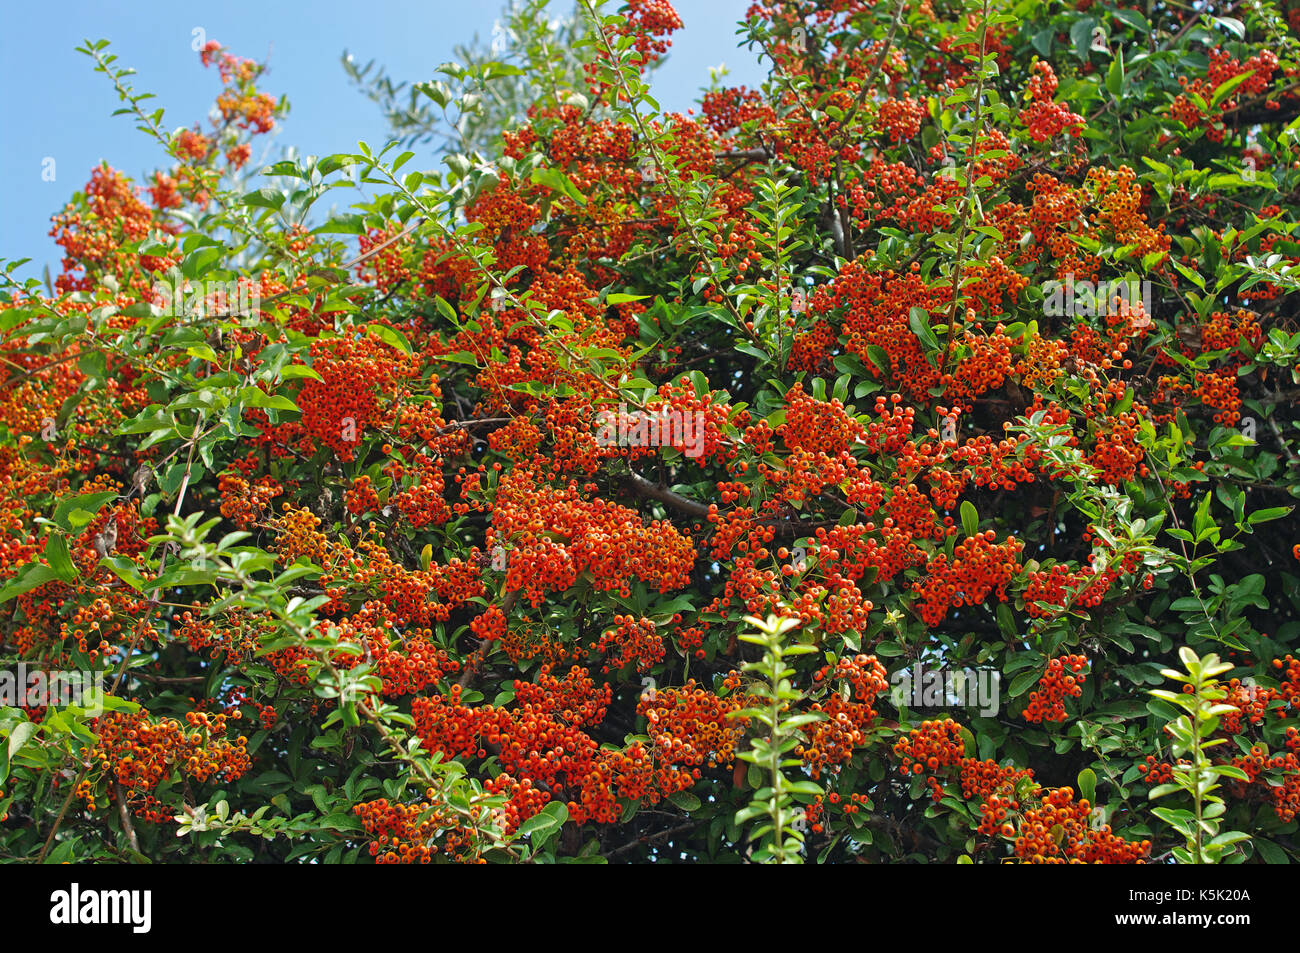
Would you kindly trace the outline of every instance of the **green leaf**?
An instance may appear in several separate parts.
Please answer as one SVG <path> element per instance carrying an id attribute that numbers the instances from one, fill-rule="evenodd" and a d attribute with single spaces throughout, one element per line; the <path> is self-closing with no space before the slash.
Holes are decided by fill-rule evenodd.
<path id="1" fill-rule="evenodd" d="M 1283 507 L 1275 507 L 1257 510 L 1250 513 L 1246 519 L 1249 524 L 1255 524 L 1275 520 L 1284 517 L 1290 513 L 1294 507 L 1288 506 Z"/>
<path id="2" fill-rule="evenodd" d="M 16 597 L 41 585 L 54 581 L 58 581 L 58 575 L 47 565 L 32 565 L 23 575 L 0 590 L 0 604 Z"/>
<path id="3" fill-rule="evenodd" d="M 1086 62 L 1089 58 L 1093 34 L 1098 22 L 1092 17 L 1084 17 L 1075 21 L 1069 32 L 1073 50 L 1077 58 Z"/>
<path id="4" fill-rule="evenodd" d="M 412 347 L 406 336 L 399 331 L 387 325 L 373 323 L 366 326 L 367 331 L 374 334 L 387 344 L 408 355 L 412 354 Z"/>
<path id="5" fill-rule="evenodd" d="M 687 791 L 679 791 L 669 796 L 668 800 L 680 809 L 687 812 L 697 810 L 701 807 L 702 803 L 699 798 Z"/>
<path id="6" fill-rule="evenodd" d="M 1254 837 L 1251 841 L 1259 855 L 1267 864 L 1290 864 L 1290 859 L 1287 853 L 1278 844 L 1261 837 Z"/>
<path id="7" fill-rule="evenodd" d="M 534 184 L 541 185 L 554 191 L 562 193 L 580 205 L 585 205 L 587 201 L 586 196 L 581 193 L 567 175 L 555 168 L 545 168 L 532 171 L 531 180 Z"/>
<path id="8" fill-rule="evenodd" d="M 1012 680 L 1008 690 L 1008 697 L 1015 698 L 1025 693 L 1034 684 L 1039 680 L 1041 674 L 1036 668 L 1022 673 Z"/>
<path id="9" fill-rule="evenodd" d="M 225 252 L 224 246 L 208 246 L 200 248 L 186 256 L 182 263 L 182 274 L 187 278 L 194 279 L 206 273 L 214 263 L 220 259 Z"/>
<path id="10" fill-rule="evenodd" d="M 268 394 L 258 387 L 251 385 L 240 390 L 239 395 L 244 404 L 251 407 L 291 411 L 299 411 L 298 406 L 290 399 L 279 394 L 274 395 Z"/>
<path id="11" fill-rule="evenodd" d="M 1005 603 L 999 602 L 995 611 L 997 622 L 1000 630 L 1006 637 L 1012 638 L 1017 635 L 1017 630 L 1013 613 L 1010 607 Z"/>
<path id="12" fill-rule="evenodd" d="M 1120 46 L 1120 54 L 1114 57 L 1106 75 L 1105 85 L 1110 94 L 1118 99 L 1122 91 L 1124 80 L 1123 48 Z"/>
<path id="13" fill-rule="evenodd" d="M 116 498 L 119 494 L 112 492 L 100 492 L 80 495 L 68 498 L 60 502 L 56 508 L 52 517 L 54 522 L 64 529 L 70 532 L 85 525 L 89 520 L 78 523 L 76 513 L 81 512 L 93 515 L 108 501 Z"/>
<path id="14" fill-rule="evenodd" d="M 926 350 L 933 351 L 939 349 L 939 343 L 930 323 L 928 314 L 923 308 L 913 307 L 909 311 L 909 326 L 918 339 Z"/>
<path id="15" fill-rule="evenodd" d="M 1081 798 L 1087 800 L 1091 805 L 1095 806 L 1095 800 L 1097 776 L 1095 772 L 1090 768 L 1084 768 L 1077 776 L 1078 787 L 1080 792 Z"/>
<path id="16" fill-rule="evenodd" d="M 976 507 L 969 501 L 962 501 L 960 508 L 960 513 L 963 529 L 967 537 L 973 537 L 979 532 L 979 516 Z"/>
<path id="17" fill-rule="evenodd" d="M 1215 90 L 1209 103 L 1211 110 L 1215 109 L 1240 86 L 1254 75 L 1255 70 L 1250 70 L 1230 78 L 1219 85 Z"/>
<path id="18" fill-rule="evenodd" d="M 517 836 L 528 836 L 536 849 L 540 849 L 560 828 L 568 818 L 567 808 L 562 802 L 552 801 L 540 812 L 522 823 L 517 830 Z"/>
<path id="19" fill-rule="evenodd" d="M 24 721 L 17 724 L 9 733 L 7 750 L 10 760 L 24 746 L 37 729 L 38 725 L 30 721 Z"/>
<path id="20" fill-rule="evenodd" d="M 882 346 L 872 344 L 867 346 L 866 351 L 867 358 L 884 374 L 888 374 L 891 370 L 891 362 L 888 354 Z"/>
<path id="21" fill-rule="evenodd" d="M 58 578 L 65 582 L 71 582 L 77 578 L 79 573 L 71 559 L 66 540 L 61 536 L 49 536 L 45 551 L 45 555 Z"/>
<path id="22" fill-rule="evenodd" d="M 124 556 L 112 556 L 101 559 L 101 564 L 105 565 L 121 579 L 137 591 L 143 591 L 145 580 L 131 561 Z"/>
<path id="23" fill-rule="evenodd" d="M 260 207 L 278 210 L 285 202 L 286 196 L 278 190 L 270 187 L 264 187 L 255 192 L 245 195 L 243 200 L 245 205 L 255 207 Z"/>
<path id="24" fill-rule="evenodd" d="M 1145 34 L 1149 33 L 1151 28 L 1145 17 L 1138 11 L 1121 7 L 1116 7 L 1112 12 L 1113 16 L 1142 33 Z"/>
<path id="25" fill-rule="evenodd" d="M 365 232 L 364 216 L 357 214 L 352 214 L 330 219 L 322 225 L 313 230 L 313 234 L 352 234 L 359 235 Z"/>
<path id="26" fill-rule="evenodd" d="M 281 380 L 286 380 L 306 378 L 323 381 L 321 375 L 312 368 L 306 365 L 295 365 L 283 366 L 278 372 Z"/>
<path id="27" fill-rule="evenodd" d="M 95 381 L 104 381 L 107 376 L 107 355 L 104 351 L 88 351 L 79 358 L 77 364 L 80 371 Z"/>

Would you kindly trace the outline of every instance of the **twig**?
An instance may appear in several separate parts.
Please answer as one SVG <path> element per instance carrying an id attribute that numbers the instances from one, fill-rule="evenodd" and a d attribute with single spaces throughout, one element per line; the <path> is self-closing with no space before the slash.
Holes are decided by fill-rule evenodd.
<path id="1" fill-rule="evenodd" d="M 122 787 L 120 783 L 115 783 L 114 788 L 123 829 L 127 836 L 128 844 L 133 851 L 140 854 L 140 846 L 130 815 Z"/>
<path id="2" fill-rule="evenodd" d="M 478 673 L 482 663 L 492 643 L 489 639 L 483 639 L 475 650 L 465 662 L 465 668 L 457 684 L 462 690 L 471 685 L 474 678 Z M 504 614 L 510 612 L 519 598 L 520 590 L 516 589 L 509 592 L 501 599 L 499 607 Z"/>
<path id="3" fill-rule="evenodd" d="M 967 186 L 960 227 L 956 245 L 957 256 L 953 278 L 953 295 L 950 307 L 948 335 L 943 358 L 939 369 L 941 374 L 946 372 L 955 342 L 964 258 L 964 244 L 969 225 L 971 208 L 974 198 L 974 170 L 982 124 L 981 104 L 984 78 L 984 62 L 987 37 L 988 2 L 985 0 L 982 12 L 982 26 L 980 35 L 979 74 L 974 102 L 974 111 L 972 131 L 970 137 L 967 173 Z"/>

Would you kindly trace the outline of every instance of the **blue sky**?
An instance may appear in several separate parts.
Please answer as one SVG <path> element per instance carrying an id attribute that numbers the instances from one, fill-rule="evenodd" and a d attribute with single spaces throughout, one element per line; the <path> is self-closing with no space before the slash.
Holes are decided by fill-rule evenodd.
<path id="1" fill-rule="evenodd" d="M 38 275 L 44 263 L 57 272 L 59 250 L 48 236 L 50 215 L 87 182 L 90 170 L 102 160 L 137 179 L 167 163 L 158 145 L 136 130 L 129 117 L 110 115 L 120 105 L 108 79 L 94 72 L 92 60 L 74 50 L 85 39 L 109 39 L 121 65 L 135 68 L 135 90 L 157 95 L 149 104 L 167 109 L 162 126 L 171 129 L 203 120 L 220 87 L 216 69 L 203 70 L 192 47 L 196 28 L 240 55 L 271 63 L 260 85 L 267 93 L 288 96 L 291 107 L 267 158 L 276 159 L 284 145 L 315 155 L 353 150 L 362 138 L 376 148 L 384 142 L 386 127 L 375 106 L 350 84 L 338 60 L 346 47 L 362 65 L 373 58 L 396 80 L 432 79 L 434 67 L 452 58 L 452 47 L 477 35 L 487 42 L 502 4 L 497 0 L 369 0 L 365 3 L 321 0 L 311 3 L 240 0 L 201 4 L 136 0 L 55 0 L 30 4 L 6 3 L 0 17 L 0 72 L 6 92 L 0 110 L 0 259 L 32 258 L 19 275 Z M 671 54 L 655 76 L 654 92 L 664 109 L 689 108 L 708 79 L 708 68 L 725 62 L 732 72 L 727 82 L 757 85 L 763 74 L 752 53 L 736 46 L 735 27 L 751 0 L 676 0 L 686 28 L 675 35 Z M 42 180 L 47 157 L 54 159 L 54 182 Z M 571 9 L 570 0 L 552 0 L 557 15 Z M 259 137 L 253 149 L 256 158 L 268 137 Z"/>

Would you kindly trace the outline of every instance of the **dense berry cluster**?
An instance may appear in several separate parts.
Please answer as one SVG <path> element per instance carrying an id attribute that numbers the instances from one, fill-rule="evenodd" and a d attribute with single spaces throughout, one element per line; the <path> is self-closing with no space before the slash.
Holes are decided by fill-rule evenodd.
<path id="1" fill-rule="evenodd" d="M 1057 722 L 1065 720 L 1066 714 L 1063 702 L 1066 697 L 1079 697 L 1082 693 L 1082 684 L 1087 676 L 1080 674 L 1089 663 L 1084 655 L 1067 655 L 1049 660 L 1046 670 L 1039 680 L 1037 689 L 1031 692 L 1023 717 L 1030 722 Z"/>
<path id="2" fill-rule="evenodd" d="M 1144 695 L 1180 646 L 1214 638 L 1232 648 L 1213 761 L 1245 773 L 1224 786 L 1236 826 L 1300 812 L 1300 670 L 1287 623 L 1259 631 L 1293 588 L 1295 465 L 1295 162 L 1282 131 L 1300 112 L 1300 66 L 1284 22 L 1255 16 L 1194 30 L 1202 13 L 1166 5 L 1104 22 L 1091 0 L 1043 11 L 891 9 L 863 0 L 751 4 L 745 37 L 774 67 L 761 86 L 710 85 L 695 111 L 662 113 L 642 86 L 685 20 L 668 0 L 631 0 L 618 14 L 565 26 L 540 20 L 502 30 L 510 55 L 421 88 L 393 117 L 418 139 L 428 100 L 461 112 L 446 175 L 398 170 L 392 154 L 286 158 L 253 185 L 252 146 L 284 113 L 260 65 L 209 41 L 196 52 L 221 80 L 210 122 L 157 133 L 168 163 L 139 183 L 103 164 L 52 222 L 60 273 L 0 291 L 0 630 L 13 659 L 108 676 L 118 707 L 84 718 L 43 704 L 0 712 L 8 747 L 0 851 L 11 857 L 122 859 L 122 844 L 163 860 L 213 848 L 173 834 L 203 817 L 232 856 L 334 861 L 352 851 L 382 863 L 522 859 L 545 840 L 542 812 L 564 825 L 537 857 L 716 858 L 746 849 L 776 769 L 793 781 L 805 857 L 1133 863 L 1175 843 L 1118 783 L 1168 784 L 1179 773 Z M 1003 693 L 916 724 L 886 691 L 908 667 L 999 669 Z M 773 704 L 748 615 L 794 621 Z M 1103 750 L 1112 803 L 1061 786 Z M 356 171 L 373 187 L 345 214 L 311 203 Z M 745 760 L 783 732 L 787 764 Z M 61 786 L 86 809 L 50 807 Z M 212 820 L 209 797 L 244 815 Z"/>

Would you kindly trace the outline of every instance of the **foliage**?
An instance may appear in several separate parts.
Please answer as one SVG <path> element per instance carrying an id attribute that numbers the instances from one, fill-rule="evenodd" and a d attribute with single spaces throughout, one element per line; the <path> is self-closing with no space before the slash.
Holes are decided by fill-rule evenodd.
<path id="1" fill-rule="evenodd" d="M 1219 832 L 1219 818 L 1225 811 L 1224 799 L 1212 793 L 1220 787 L 1219 780 L 1226 777 L 1249 783 L 1252 779 L 1241 767 L 1211 764 L 1204 752 L 1210 747 L 1227 743 L 1227 738 L 1214 738 L 1221 717 L 1241 715 L 1237 706 L 1222 703 L 1227 696 L 1214 677 L 1232 669 L 1232 664 L 1220 662 L 1214 653 L 1201 658 L 1185 646 L 1179 653 L 1187 671 L 1165 670 L 1162 674 L 1185 683 L 1185 692 L 1177 694 L 1162 690 L 1153 690 L 1151 694 L 1186 710 L 1166 728 L 1173 738 L 1172 751 L 1175 756 L 1191 755 L 1191 763 L 1180 763 L 1172 769 L 1174 782 L 1153 787 L 1147 795 L 1153 799 L 1181 790 L 1188 794 L 1194 805 L 1194 811 L 1160 808 L 1153 812 L 1174 827 L 1187 838 L 1187 848 L 1174 848 L 1173 853 L 1178 862 L 1193 864 L 1216 863 L 1226 848 L 1247 838 L 1247 834 L 1239 831 Z"/>
<path id="2" fill-rule="evenodd" d="M 410 92 L 356 70 L 406 144 L 322 157 L 289 155 L 250 177 L 251 146 L 287 112 L 261 85 L 262 67 L 209 43 L 200 59 L 221 74 L 213 127 L 169 130 L 100 39 L 83 47 L 134 123 L 166 149 L 166 167 L 142 187 L 104 165 L 52 222 L 64 267 L 47 288 L 6 263 L 0 305 L 0 619 L 6 667 L 101 674 L 104 692 L 71 703 L 0 707 L 0 856 L 31 861 L 342 862 L 1289 862 L 1300 849 L 1300 632 L 1296 534 L 1300 160 L 1300 8 L 1260 2 L 1127 6 L 1091 0 L 755 2 L 740 37 L 771 66 L 761 89 L 710 87 L 689 115 L 662 112 L 646 81 L 681 20 L 665 0 L 632 0 L 616 13 L 584 1 L 557 35 L 539 2 L 517 8 L 499 61 L 478 52 Z M 1191 694 L 1154 693 L 1182 657 Z M 431 134 L 443 164 L 423 163 Z"/>
<path id="3" fill-rule="evenodd" d="M 397 142 L 404 147 L 437 142 L 444 153 L 490 155 L 502 147 L 501 135 L 547 89 L 573 91 L 582 85 L 582 62 L 575 54 L 587 22 L 575 9 L 567 16 L 552 21 L 547 0 L 513 0 L 496 22 L 491 43 L 485 47 L 476 35 L 472 43 L 453 46 L 455 60 L 437 67 L 438 79 L 409 84 L 394 79 L 372 59 L 361 67 L 346 50 L 340 62 L 351 81 L 379 106 Z"/>
<path id="4" fill-rule="evenodd" d="M 747 853 L 756 862 L 797 863 L 807 820 L 800 823 L 802 811 L 795 808 L 794 793 L 817 796 L 823 793 L 818 785 L 809 781 L 791 782 L 784 772 L 786 768 L 803 766 L 803 759 L 785 757 L 802 742 L 799 727 L 825 719 L 824 713 L 787 714 L 802 698 L 802 693 L 793 687 L 790 680 L 795 673 L 784 661 L 787 656 L 817 653 L 814 645 L 784 645 L 782 635 L 799 624 L 796 618 L 771 615 L 765 621 L 750 617 L 744 619 L 758 629 L 758 633 L 741 635 L 739 639 L 762 646 L 765 654 L 761 660 L 745 663 L 742 670 L 766 676 L 767 682 L 757 681 L 750 694 L 761 707 L 751 707 L 730 713 L 732 717 L 744 718 L 767 729 L 754 737 L 751 749 L 738 755 L 741 760 L 767 769 L 771 782 L 754 792 L 751 804 L 737 813 L 736 822 L 743 823 L 753 817 L 766 816 L 768 822 L 751 831 L 751 837 L 763 839 L 757 854 Z"/>

